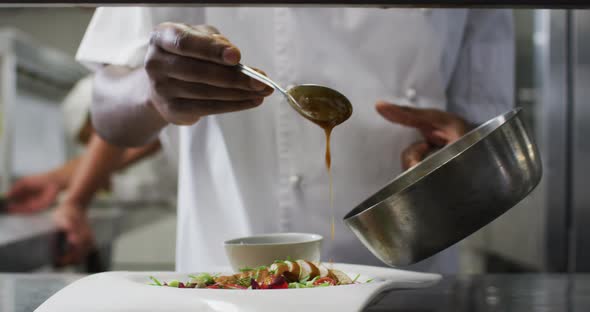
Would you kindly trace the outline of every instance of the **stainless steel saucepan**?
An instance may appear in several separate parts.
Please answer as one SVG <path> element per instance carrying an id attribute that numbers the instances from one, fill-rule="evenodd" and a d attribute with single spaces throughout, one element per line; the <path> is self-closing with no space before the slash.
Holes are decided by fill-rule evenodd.
<path id="1" fill-rule="evenodd" d="M 519 202 L 535 188 L 542 176 L 542 167 L 537 148 L 523 125 L 520 109 L 515 109 L 493 119 L 471 131 L 459 140 L 439 150 L 414 167 L 399 176 L 375 194 L 360 204 L 344 217 L 345 222 L 368 249 L 383 262 L 391 266 L 401 266 L 415 263 L 437 253 L 459 241 L 491 222 Z"/>

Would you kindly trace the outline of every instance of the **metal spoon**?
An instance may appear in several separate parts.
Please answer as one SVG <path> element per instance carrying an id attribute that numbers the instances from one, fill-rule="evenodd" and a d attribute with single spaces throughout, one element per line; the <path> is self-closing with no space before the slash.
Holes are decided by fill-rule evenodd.
<path id="1" fill-rule="evenodd" d="M 348 119 L 352 113 L 352 106 L 349 100 L 343 95 L 337 91 L 327 87 L 309 84 L 299 85 L 287 90 L 283 88 L 269 78 L 249 67 L 239 63 L 236 67 L 243 73 L 277 90 L 284 95 L 290 105 L 302 116 L 324 128 L 332 128 Z"/>

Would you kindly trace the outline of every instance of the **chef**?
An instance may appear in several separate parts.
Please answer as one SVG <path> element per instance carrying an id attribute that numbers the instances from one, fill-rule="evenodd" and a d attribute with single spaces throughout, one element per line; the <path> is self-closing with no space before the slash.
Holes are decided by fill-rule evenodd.
<path id="1" fill-rule="evenodd" d="M 174 127 L 178 132 L 179 158 L 179 197 L 176 265 L 178 271 L 210 270 L 227 263 L 223 248 L 223 240 L 252 234 L 289 231 L 319 233 L 325 236 L 322 258 L 351 263 L 381 265 L 341 222 L 337 224 L 334 242 L 329 240 L 330 220 L 328 178 L 323 159 L 325 144 L 323 130 L 300 116 L 278 94 L 235 70 L 232 66 L 240 62 L 260 69 L 282 86 L 310 83 L 328 86 L 344 93 L 353 104 L 354 112 L 349 120 L 334 129 L 332 140 L 332 163 L 336 220 L 340 220 L 352 208 L 407 168 L 417 163 L 433 149 L 457 139 L 471 127 L 512 108 L 513 102 L 513 32 L 511 11 L 495 10 L 448 10 L 336 8 L 147 8 L 101 8 L 96 11 L 79 48 L 77 59 L 96 69 L 92 120 L 97 132 L 105 139 L 115 144 L 133 146 L 151 143 L 166 127 Z M 456 253 L 451 249 L 418 265 L 421 270 L 448 272 L 457 271 Z"/>

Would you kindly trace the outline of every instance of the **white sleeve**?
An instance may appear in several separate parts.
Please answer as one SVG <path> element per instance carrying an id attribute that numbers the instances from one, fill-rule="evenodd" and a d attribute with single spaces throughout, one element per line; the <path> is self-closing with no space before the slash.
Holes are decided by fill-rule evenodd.
<path id="1" fill-rule="evenodd" d="M 92 69 L 104 64 L 137 67 L 142 65 L 147 49 L 150 34 L 156 25 L 165 22 L 178 22 L 190 24 L 201 24 L 204 20 L 204 13 L 202 8 L 176 8 L 126 7 L 101 7 L 96 10 L 90 22 L 76 54 L 76 59 Z"/>
<path id="2" fill-rule="evenodd" d="M 466 23 L 464 35 L 456 66 L 448 88 L 448 110 L 457 114 L 474 124 L 479 124 L 513 108 L 514 104 L 514 32 L 512 10 L 498 10 L 476 9 L 469 12 Z"/>

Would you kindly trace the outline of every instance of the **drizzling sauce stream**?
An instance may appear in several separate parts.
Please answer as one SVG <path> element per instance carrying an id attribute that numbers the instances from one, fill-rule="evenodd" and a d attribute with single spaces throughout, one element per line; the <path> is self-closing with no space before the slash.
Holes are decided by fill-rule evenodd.
<path id="1" fill-rule="evenodd" d="M 331 218 L 330 229 L 330 233 L 331 241 L 334 241 L 335 237 L 335 220 L 334 203 L 333 184 L 333 180 L 331 168 L 331 159 L 330 144 L 330 140 L 332 128 L 324 128 L 326 139 L 326 146 L 325 159 L 327 171 L 329 179 L 329 202 Z M 329 258 L 329 264 L 333 264 L 333 258 Z"/>
<path id="2" fill-rule="evenodd" d="M 335 240 L 335 215 L 334 206 L 333 183 L 331 167 L 331 162 L 330 139 L 333 128 L 348 119 L 352 113 L 352 108 L 348 103 L 344 103 L 341 97 L 334 96 L 333 93 L 323 92 L 323 88 L 317 88 L 312 92 L 300 93 L 295 90 L 290 90 L 289 92 L 307 114 L 306 118 L 324 129 L 326 141 L 325 162 L 329 180 L 329 199 L 331 219 L 330 230 L 331 241 Z"/>
<path id="3" fill-rule="evenodd" d="M 335 219 L 334 206 L 333 185 L 333 181 L 331 169 L 331 159 L 330 144 L 330 140 L 332 129 L 330 128 L 324 128 L 326 139 L 326 144 L 325 161 L 329 179 L 329 201 L 331 217 L 330 234 L 331 240 L 333 241 L 335 237 Z"/>

